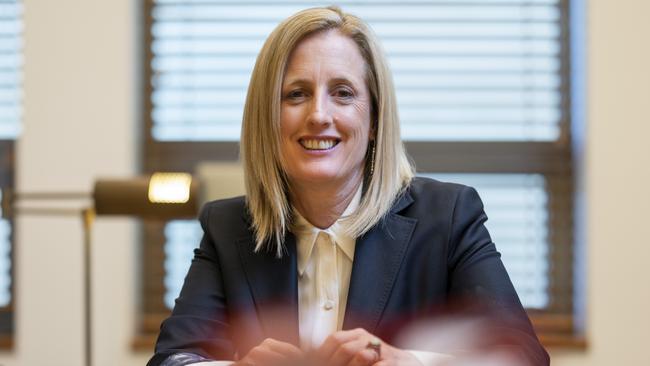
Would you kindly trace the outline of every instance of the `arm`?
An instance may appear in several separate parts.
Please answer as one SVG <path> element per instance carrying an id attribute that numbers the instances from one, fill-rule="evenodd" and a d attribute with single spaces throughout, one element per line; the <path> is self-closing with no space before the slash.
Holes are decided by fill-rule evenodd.
<path id="1" fill-rule="evenodd" d="M 203 357 L 196 354 L 188 353 L 177 353 L 171 355 L 164 360 L 159 366 L 189 366 L 187 365 L 196 366 L 229 366 L 233 365 L 233 361 L 217 361 L 209 360 Z"/>
<path id="2" fill-rule="evenodd" d="M 148 366 L 160 366 L 171 355 L 179 353 L 192 354 L 202 357 L 198 360 L 232 359 L 234 351 L 229 335 L 229 322 L 227 316 L 226 302 L 217 252 L 208 230 L 210 206 L 206 205 L 200 215 L 200 220 L 204 233 L 199 248 L 194 250 L 194 257 L 180 294 L 171 316 L 162 323 L 153 358 L 149 361 Z M 174 366 L 188 364 L 179 362 L 170 364 Z"/>
<path id="3" fill-rule="evenodd" d="M 232 340 L 231 327 L 224 283 L 225 274 L 219 254 L 224 255 L 222 251 L 218 251 L 214 240 L 223 240 L 226 244 L 232 241 L 228 238 L 231 228 L 227 223 L 220 223 L 224 216 L 232 216 L 231 210 L 217 208 L 217 204 L 208 204 L 202 210 L 200 220 L 204 233 L 199 248 L 195 250 L 195 255 L 171 316 L 163 322 L 156 346 L 156 353 L 147 366 L 180 366 L 200 364 L 213 365 L 232 365 L 234 361 L 214 361 L 234 359 L 236 348 Z M 286 364 L 285 360 L 302 356 L 301 351 L 293 345 L 269 338 L 246 352 L 237 363 L 270 365 L 275 363 Z"/>
<path id="4" fill-rule="evenodd" d="M 464 186 L 458 194 L 452 218 L 449 242 L 449 292 L 452 299 L 462 299 L 470 302 L 470 307 L 479 306 L 475 309 L 482 314 L 488 314 L 491 320 L 497 319 L 497 328 L 500 336 L 506 338 L 496 341 L 509 343 L 515 340 L 516 346 L 521 349 L 532 365 L 549 365 L 549 356 L 539 342 L 526 313 L 522 306 L 496 249 L 484 224 L 487 219 L 482 202 L 475 190 Z"/>

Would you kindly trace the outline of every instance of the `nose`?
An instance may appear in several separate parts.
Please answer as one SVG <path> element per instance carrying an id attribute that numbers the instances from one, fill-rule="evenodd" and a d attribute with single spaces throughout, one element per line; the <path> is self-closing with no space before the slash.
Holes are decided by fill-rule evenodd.
<path id="1" fill-rule="evenodd" d="M 329 102 L 329 96 L 327 92 L 319 90 L 314 95 L 311 101 L 310 109 L 307 122 L 313 125 L 322 125 L 326 126 L 332 123 L 333 119 L 331 114 Z"/>

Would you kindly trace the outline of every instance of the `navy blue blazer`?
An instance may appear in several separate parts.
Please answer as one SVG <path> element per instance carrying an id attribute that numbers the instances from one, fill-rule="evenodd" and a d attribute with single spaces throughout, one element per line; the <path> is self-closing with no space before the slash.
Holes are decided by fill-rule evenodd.
<path id="1" fill-rule="evenodd" d="M 462 299 L 481 304 L 481 311 L 496 312 L 512 332 L 533 365 L 549 365 L 549 358 L 535 334 L 484 224 L 487 219 L 480 199 L 474 188 L 416 177 L 381 222 L 357 240 L 343 329 L 363 328 L 389 342 L 402 326 L 430 315 L 455 300 Z M 268 337 L 298 344 L 298 307 L 296 238 L 289 232 L 285 239 L 286 253 L 279 259 L 271 252 L 254 253 L 254 237 L 243 197 L 209 202 L 201 211 L 200 220 L 204 233 L 171 316 L 162 323 L 154 355 L 147 365 L 156 366 L 173 353 L 194 353 L 210 359 L 233 359 L 235 353 L 242 355 Z"/>

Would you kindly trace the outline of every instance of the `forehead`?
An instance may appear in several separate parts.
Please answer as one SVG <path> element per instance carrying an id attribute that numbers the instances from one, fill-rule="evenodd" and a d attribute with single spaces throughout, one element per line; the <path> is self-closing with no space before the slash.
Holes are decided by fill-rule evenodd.
<path id="1" fill-rule="evenodd" d="M 311 35 L 300 41 L 290 55 L 285 76 L 285 82 L 290 82 L 294 78 L 321 76 L 341 76 L 349 78 L 353 81 L 364 82 L 365 78 L 366 63 L 356 43 L 349 37 L 342 34 L 337 30 L 329 30 Z"/>

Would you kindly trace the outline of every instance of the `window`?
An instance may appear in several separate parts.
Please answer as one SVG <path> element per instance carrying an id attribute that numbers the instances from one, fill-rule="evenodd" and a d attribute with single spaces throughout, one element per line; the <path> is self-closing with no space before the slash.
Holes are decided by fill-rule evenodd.
<path id="1" fill-rule="evenodd" d="M 22 64 L 22 2 L 17 0 L 5 0 L 0 2 L 0 47 L 0 198 L 9 194 L 14 186 L 14 141 L 20 134 L 22 80 L 21 76 Z M 12 264 L 13 223 L 10 210 L 6 207 L 0 207 L 0 348 L 7 348 L 12 346 L 11 335 L 13 331 L 13 290 L 12 279 L 13 271 Z"/>
<path id="2" fill-rule="evenodd" d="M 568 0 L 466 0 L 462 1 L 420 0 L 402 2 L 358 1 L 337 1 L 345 11 L 358 15 L 370 23 L 384 45 L 395 78 L 404 140 L 420 174 L 476 187 L 483 199 L 489 219 L 488 226 L 522 300 L 547 345 L 572 341 L 573 286 L 572 277 L 572 164 L 571 159 Z M 208 160 L 237 160 L 237 143 L 246 89 L 255 58 L 267 35 L 284 17 L 307 7 L 330 4 L 317 1 L 239 1 L 197 0 L 189 1 L 157 0 L 148 3 L 148 35 L 146 141 L 144 164 L 146 171 L 171 170 L 192 171 L 198 162 Z M 176 222 L 145 230 L 151 235 L 145 246 L 145 317 L 157 328 L 156 315 L 168 312 L 179 289 L 201 230 L 195 222 Z"/>

